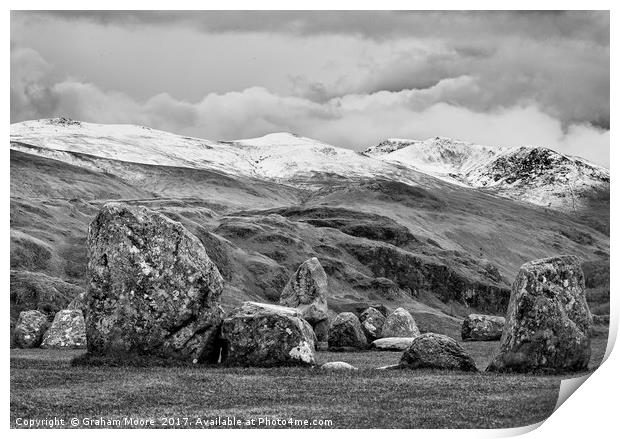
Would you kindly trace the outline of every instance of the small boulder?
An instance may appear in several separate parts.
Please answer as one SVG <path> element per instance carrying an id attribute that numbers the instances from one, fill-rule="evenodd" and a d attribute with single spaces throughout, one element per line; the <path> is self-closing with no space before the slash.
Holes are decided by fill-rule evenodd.
<path id="1" fill-rule="evenodd" d="M 382 338 L 375 340 L 371 343 L 371 348 L 376 350 L 395 351 L 403 351 L 409 347 L 413 343 L 414 338 L 410 337 L 390 337 L 386 338 Z"/>
<path id="2" fill-rule="evenodd" d="M 381 338 L 394 337 L 416 337 L 420 335 L 420 332 L 413 318 L 409 312 L 403 308 L 397 308 L 387 317 L 382 327 Z"/>
<path id="3" fill-rule="evenodd" d="M 340 361 L 334 361 L 336 362 L 331 362 L 325 363 L 319 368 L 322 370 L 331 371 L 329 372 L 338 371 L 350 371 L 357 370 L 359 369 L 353 366 L 348 363 Z"/>
<path id="4" fill-rule="evenodd" d="M 70 349 L 81 349 L 86 348 L 87 343 L 86 334 L 85 323 L 82 311 L 74 309 L 75 310 L 61 310 L 57 312 L 51 326 L 45 334 L 40 348 L 51 349 L 65 348 Z"/>
<path id="5" fill-rule="evenodd" d="M 420 368 L 425 368 L 446 369 L 468 371 L 478 371 L 474 360 L 455 340 L 450 337 L 443 335 L 431 333 L 425 333 L 415 338 L 407 350 L 405 350 L 399 364 L 403 367 L 415 369 Z"/>
<path id="6" fill-rule="evenodd" d="M 363 349 L 367 347 L 367 340 L 362 329 L 360 322 L 356 315 L 350 312 L 344 312 L 337 315 L 330 325 L 329 332 L 328 343 L 330 348 L 344 348 Z"/>
<path id="7" fill-rule="evenodd" d="M 380 311 L 373 307 L 369 307 L 361 314 L 360 318 L 360 322 L 365 335 L 368 341 L 376 340 L 376 339 L 381 337 L 382 329 L 386 318 Z"/>
<path id="8" fill-rule="evenodd" d="M 246 366 L 265 367 L 288 366 L 309 366 L 315 364 L 315 348 L 316 340 L 313 330 L 307 321 L 302 318 L 302 313 L 298 309 L 275 305 L 252 302 L 246 302 L 240 307 L 235 309 L 223 320 L 221 335 L 224 345 L 222 352 L 222 363 L 231 366 Z"/>
<path id="9" fill-rule="evenodd" d="M 326 331 L 317 330 L 316 326 L 321 323 L 328 326 L 328 308 L 326 299 L 327 293 L 327 276 L 318 259 L 314 257 L 303 262 L 291 277 L 281 293 L 280 300 L 280 304 L 287 307 L 297 308 L 301 311 L 303 318 L 311 324 L 317 334 L 317 338 L 321 341 L 325 341 Z"/>
<path id="10" fill-rule="evenodd" d="M 522 266 L 513 284 L 506 320 L 499 351 L 486 370 L 501 372 L 527 372 L 534 371 L 567 372 L 577 371 L 586 369 L 591 355 L 590 340 L 592 317 L 586 302 L 584 276 L 577 256 L 560 256 L 551 258 L 530 261 Z"/>
<path id="11" fill-rule="evenodd" d="M 20 314 L 14 329 L 13 336 L 13 341 L 16 347 L 23 348 L 35 348 L 40 346 L 44 335 L 49 326 L 49 323 L 46 315 L 37 310 L 32 310 L 30 311 L 22 311 Z"/>
<path id="12" fill-rule="evenodd" d="M 505 318 L 503 317 L 478 314 L 470 314 L 463 321 L 461 333 L 462 340 L 483 341 L 500 340 L 505 323 Z"/>
<path id="13" fill-rule="evenodd" d="M 219 356 L 218 336 L 223 312 L 218 303 L 223 287 L 223 280 L 217 268 L 207 255 L 202 243 L 181 224 L 147 208 L 117 203 L 105 204 L 89 226 L 88 243 L 88 273 L 90 282 L 86 298 L 87 312 L 85 312 L 89 352 L 99 355 L 152 355 L 196 362 L 216 362 Z"/>

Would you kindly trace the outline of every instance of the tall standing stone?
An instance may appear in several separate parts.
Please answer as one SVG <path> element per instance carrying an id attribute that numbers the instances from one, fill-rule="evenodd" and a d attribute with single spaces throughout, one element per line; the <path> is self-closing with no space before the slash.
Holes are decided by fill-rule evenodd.
<path id="1" fill-rule="evenodd" d="M 86 322 L 89 352 L 97 354 L 148 354 L 202 362 L 215 362 L 219 356 L 218 335 L 223 313 L 219 301 L 223 286 L 223 280 L 217 268 L 207 255 L 201 242 L 179 223 L 147 208 L 108 202 L 89 226 L 88 243 L 88 271 L 90 282 L 86 300 Z"/>
<path id="2" fill-rule="evenodd" d="M 512 371 L 516 372 L 545 371 L 561 372 L 582 370 L 587 367 L 590 357 L 590 335 L 592 318 L 586 302 L 584 276 L 578 259 L 574 256 L 560 256 L 551 258 L 531 261 L 522 266 L 512 286 L 512 292 L 499 351 L 487 370 L 492 371 Z"/>
<path id="3" fill-rule="evenodd" d="M 291 307 L 299 309 L 304 319 L 310 323 L 315 330 L 320 341 L 325 341 L 326 332 L 318 329 L 325 327 L 329 316 L 326 298 L 327 294 L 327 277 L 325 272 L 318 259 L 314 257 L 303 262 L 289 280 L 281 294 L 280 300 L 280 304 L 287 307 Z"/>

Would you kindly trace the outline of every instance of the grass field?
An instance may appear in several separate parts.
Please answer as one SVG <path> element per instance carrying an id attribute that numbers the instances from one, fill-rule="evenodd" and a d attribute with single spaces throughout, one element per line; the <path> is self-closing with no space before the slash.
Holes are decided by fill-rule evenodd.
<path id="1" fill-rule="evenodd" d="M 153 419 L 156 427 L 163 427 L 172 420 L 175 427 L 202 428 L 205 422 L 234 417 L 242 422 L 254 419 L 256 427 L 279 427 L 265 424 L 265 419 L 287 421 L 291 419 L 323 422 L 312 428 L 507 428 L 537 423 L 550 415 L 556 403 L 560 380 L 570 376 L 478 374 L 434 371 L 372 370 L 376 367 L 397 363 L 401 355 L 397 352 L 318 352 L 318 362 L 342 360 L 360 368 L 354 372 L 329 373 L 316 369 L 289 368 L 157 367 L 97 367 L 71 366 L 70 361 L 84 351 L 33 350 L 11 350 L 11 427 L 18 427 L 17 420 L 50 418 L 77 419 L 91 418 L 97 422 L 127 418 Z M 497 342 L 470 342 L 462 344 L 474 357 L 480 369 L 485 368 L 497 347 Z M 594 368 L 601 362 L 606 346 L 606 337 L 598 337 L 593 340 L 593 352 L 590 367 Z M 199 418 L 203 425 L 195 424 Z"/>

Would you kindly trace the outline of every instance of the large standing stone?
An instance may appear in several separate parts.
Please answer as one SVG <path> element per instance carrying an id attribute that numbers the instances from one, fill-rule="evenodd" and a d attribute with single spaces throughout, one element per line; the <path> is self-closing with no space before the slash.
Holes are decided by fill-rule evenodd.
<path id="1" fill-rule="evenodd" d="M 375 340 L 371 343 L 371 349 L 390 351 L 403 351 L 409 347 L 413 343 L 414 338 L 410 337 L 390 337 L 386 338 L 382 338 Z"/>
<path id="2" fill-rule="evenodd" d="M 561 256 L 552 258 L 530 261 L 522 266 L 514 282 L 499 352 L 488 367 L 490 371 L 513 371 L 518 372 L 537 371 L 574 371 L 586 369 L 590 356 L 590 335 L 592 318 L 586 300 L 585 294 L 584 276 L 578 259 L 574 256 Z"/>
<path id="3" fill-rule="evenodd" d="M 49 325 L 49 323 L 46 315 L 37 310 L 33 310 L 29 311 L 22 311 L 19 315 L 13 334 L 13 340 L 16 347 L 23 348 L 36 348 L 41 344 L 43 336 Z"/>
<path id="4" fill-rule="evenodd" d="M 53 348 L 81 349 L 86 348 L 87 342 L 85 324 L 83 314 L 81 310 L 74 309 L 72 310 L 61 310 L 57 312 L 51 326 L 45 334 L 40 348 Z"/>
<path id="5" fill-rule="evenodd" d="M 88 309 L 86 319 L 89 352 L 97 354 L 147 354 L 191 360 L 195 362 L 215 362 L 220 354 L 217 340 L 223 312 L 218 305 L 223 286 L 223 280 L 217 268 L 209 258 L 201 242 L 179 223 L 146 208 L 110 202 L 104 206 L 89 227 L 88 244 L 89 259 L 88 270 L 90 282 L 86 300 Z"/>
<path id="6" fill-rule="evenodd" d="M 450 369 L 468 371 L 478 371 L 474 360 L 455 340 L 450 337 L 443 335 L 431 333 L 425 333 L 415 338 L 407 350 L 405 350 L 400 362 L 400 366 L 414 369 L 423 368 Z"/>
<path id="7" fill-rule="evenodd" d="M 303 318 L 311 324 L 315 330 L 320 341 L 325 340 L 323 331 L 317 331 L 316 326 L 322 322 L 324 327 L 328 319 L 328 308 L 326 300 L 327 292 L 327 277 L 325 272 L 318 259 L 314 257 L 301 264 L 297 270 L 291 277 L 281 294 L 280 301 L 281 305 L 289 307 L 297 308 L 301 311 Z"/>
<path id="8" fill-rule="evenodd" d="M 297 309 L 275 305 L 245 302 L 242 306 L 234 310 L 224 321 L 222 327 L 222 338 L 224 342 L 224 349 L 222 353 L 222 362 L 231 366 L 249 366 L 266 367 L 304 365 L 315 365 L 315 345 L 316 341 L 312 328 Z"/>
<path id="9" fill-rule="evenodd" d="M 463 321 L 461 333 L 462 340 L 485 341 L 500 340 L 505 323 L 505 319 L 504 317 L 475 314 L 470 314 Z"/>
<path id="10" fill-rule="evenodd" d="M 387 317 L 383 325 L 381 335 L 382 338 L 393 337 L 416 337 L 420 335 L 420 332 L 413 318 L 409 312 L 403 308 L 397 308 Z"/>
<path id="11" fill-rule="evenodd" d="M 377 339 L 381 337 L 382 330 L 384 323 L 386 319 L 382 313 L 378 310 L 372 307 L 369 307 L 361 314 L 360 319 L 361 324 L 365 335 L 368 341 L 372 341 Z"/>
<path id="12" fill-rule="evenodd" d="M 337 315 L 331 323 L 329 330 L 328 344 L 330 348 L 351 348 L 362 349 L 367 347 L 367 340 L 362 329 L 360 322 L 356 315 L 350 312 L 344 312 Z"/>

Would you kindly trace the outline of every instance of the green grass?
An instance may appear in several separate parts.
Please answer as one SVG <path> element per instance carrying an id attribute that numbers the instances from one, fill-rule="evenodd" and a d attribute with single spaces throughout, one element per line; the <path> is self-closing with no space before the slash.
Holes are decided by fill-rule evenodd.
<path id="1" fill-rule="evenodd" d="M 378 371 L 373 368 L 398 362 L 401 354 L 397 352 L 317 352 L 319 362 L 342 360 L 361 368 L 357 372 L 331 373 L 317 369 L 291 368 L 257 369 L 189 366 L 185 367 L 150 367 L 70 366 L 71 360 L 84 351 L 35 350 L 11 350 L 11 424 L 14 428 L 16 418 L 83 417 L 114 419 L 126 417 L 154 418 L 158 424 L 160 417 L 189 418 L 188 422 L 194 422 L 196 418 L 236 417 L 243 420 L 262 417 L 285 419 L 332 420 L 331 428 L 489 428 L 514 427 L 538 422 L 550 415 L 556 403 L 560 380 L 565 376 L 470 373 L 400 370 Z M 462 345 L 473 355 L 481 369 L 485 367 L 497 346 L 496 342 L 469 342 Z M 606 337 L 594 338 L 591 367 L 596 367 L 604 354 Z"/>

